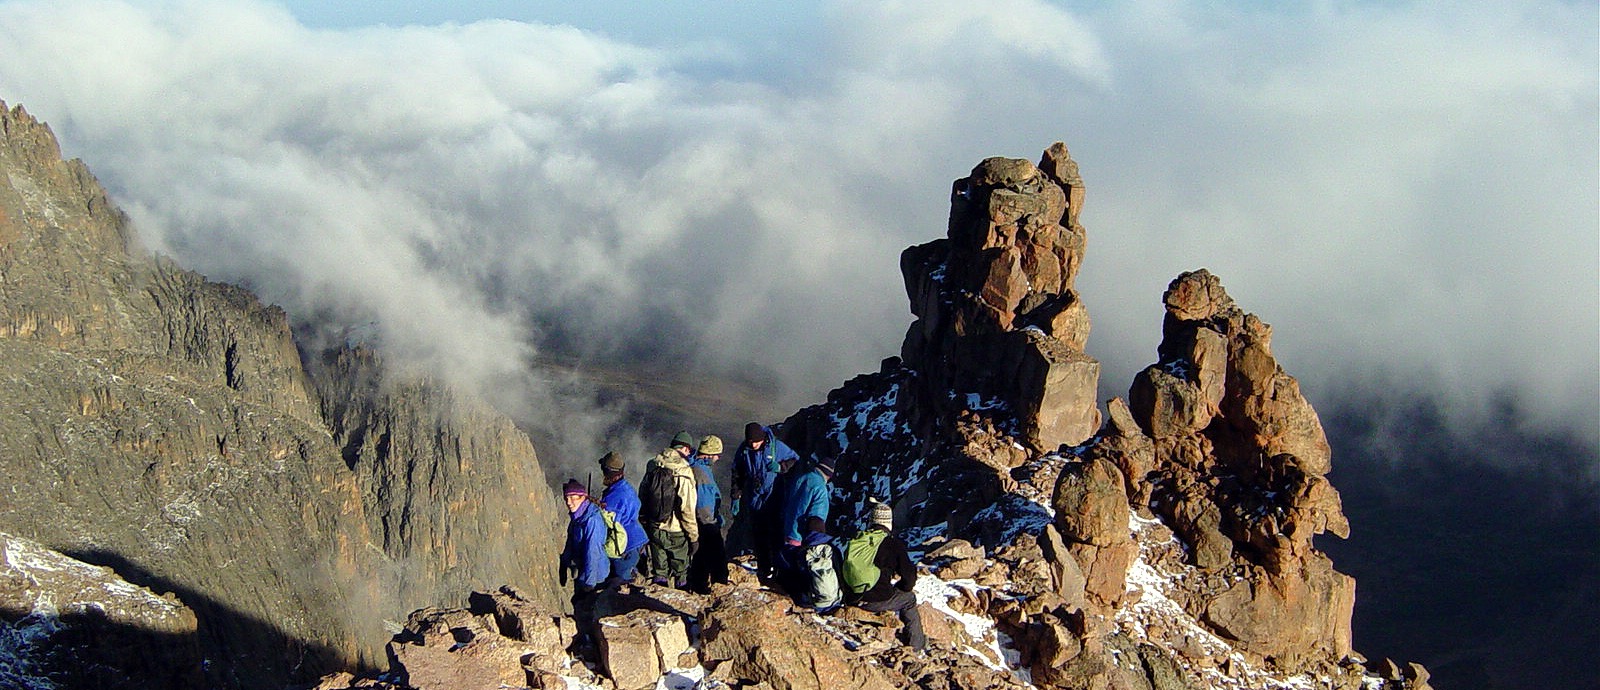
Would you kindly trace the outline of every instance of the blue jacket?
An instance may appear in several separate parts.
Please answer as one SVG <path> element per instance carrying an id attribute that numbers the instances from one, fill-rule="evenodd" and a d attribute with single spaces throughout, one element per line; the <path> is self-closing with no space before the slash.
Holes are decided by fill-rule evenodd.
<path id="1" fill-rule="evenodd" d="M 797 475 L 789 484 L 787 494 L 784 499 L 780 525 L 784 539 L 799 543 L 802 534 L 800 520 L 808 516 L 817 516 L 826 521 L 829 515 L 830 495 L 828 483 L 820 470 L 811 469 Z"/>
<path id="2" fill-rule="evenodd" d="M 736 491 L 745 508 L 759 511 L 773 495 L 773 482 L 778 473 L 780 463 L 786 460 L 798 460 L 798 455 L 772 433 L 770 429 L 764 428 L 767 440 L 759 451 L 753 449 L 747 444 L 741 444 L 734 457 L 733 476 Z"/>
<path id="3" fill-rule="evenodd" d="M 599 587 L 607 578 L 610 571 L 610 561 L 605 553 L 606 526 L 599 509 L 593 502 L 586 500 L 572 516 L 568 528 L 566 544 L 561 556 L 561 566 L 577 570 L 576 580 L 578 584 L 590 587 Z"/>
<path id="4" fill-rule="evenodd" d="M 640 548 L 647 543 L 648 538 L 639 520 L 639 514 L 641 503 L 635 488 L 627 479 L 620 479 L 605 489 L 602 498 L 603 505 L 615 514 L 616 521 L 623 526 L 627 536 L 628 551 Z"/>
<path id="5" fill-rule="evenodd" d="M 697 495 L 696 517 L 700 524 L 720 526 L 722 522 L 721 517 L 721 491 L 714 478 L 710 462 L 698 454 L 688 459 L 695 478 Z"/>

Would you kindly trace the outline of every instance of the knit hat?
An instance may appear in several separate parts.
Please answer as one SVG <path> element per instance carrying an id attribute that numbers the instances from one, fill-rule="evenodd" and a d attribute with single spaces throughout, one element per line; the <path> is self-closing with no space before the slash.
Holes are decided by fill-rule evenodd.
<path id="1" fill-rule="evenodd" d="M 571 496 L 575 495 L 582 496 L 587 496 L 588 492 L 586 488 L 582 483 L 575 479 L 569 479 L 563 486 L 563 490 L 564 496 Z"/>
<path id="2" fill-rule="evenodd" d="M 835 475 L 835 467 L 836 459 L 831 457 L 825 457 L 816 462 L 816 468 L 825 474 L 830 478 Z"/>
<path id="3" fill-rule="evenodd" d="M 746 443 L 751 443 L 759 441 L 764 441 L 766 438 L 766 430 L 760 423 L 752 421 L 746 425 L 744 434 Z"/>
<path id="4" fill-rule="evenodd" d="M 674 446 L 682 446 L 686 448 L 694 448 L 695 442 L 693 436 L 686 431 L 679 431 L 672 439 L 669 445 Z"/>
<path id="5" fill-rule="evenodd" d="M 602 470 L 607 473 L 621 473 L 624 469 L 624 464 L 621 458 L 614 452 L 607 452 L 599 461 Z"/>
<path id="6" fill-rule="evenodd" d="M 892 531 L 893 523 L 893 509 L 889 504 L 883 503 L 876 503 L 872 510 L 870 520 L 870 524 L 883 527 L 887 531 Z"/>
<path id="7" fill-rule="evenodd" d="M 705 455 L 720 455 L 723 451 L 723 443 L 719 436 L 713 435 L 707 435 L 701 442 L 698 449 L 698 453 Z"/>

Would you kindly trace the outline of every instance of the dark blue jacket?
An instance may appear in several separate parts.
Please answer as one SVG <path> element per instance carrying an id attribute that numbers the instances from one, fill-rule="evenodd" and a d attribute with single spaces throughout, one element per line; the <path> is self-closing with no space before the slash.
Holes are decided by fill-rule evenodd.
<path id="1" fill-rule="evenodd" d="M 780 464 L 786 460 L 798 460 L 798 455 L 772 433 L 770 429 L 763 427 L 767 439 L 760 451 L 752 449 L 747 443 L 742 443 L 734 456 L 733 481 L 745 508 L 753 511 L 762 509 L 773 495 L 773 482 L 778 473 Z"/>
<path id="2" fill-rule="evenodd" d="M 619 479 L 604 490 L 602 501 L 605 507 L 614 513 L 617 522 L 623 526 L 626 533 L 629 551 L 640 548 L 647 543 L 647 536 L 639 520 L 639 514 L 641 503 L 635 487 L 626 479 Z"/>
<path id="3" fill-rule="evenodd" d="M 711 463 L 697 454 L 688 460 L 696 481 L 697 499 L 696 516 L 700 524 L 720 526 L 722 522 L 721 517 L 721 492 L 712 473 Z"/>
<path id="4" fill-rule="evenodd" d="M 796 475 L 789 484 L 780 515 L 783 539 L 799 543 L 802 533 L 801 519 L 810 516 L 816 516 L 826 521 L 829 515 L 830 495 L 828 483 L 820 470 L 810 469 Z"/>
<path id="5" fill-rule="evenodd" d="M 572 516 L 569 524 L 566 544 L 561 556 L 561 566 L 576 570 L 576 583 L 590 587 L 597 587 L 605 581 L 610 571 L 610 561 L 605 553 L 606 526 L 598 506 L 586 500 Z"/>

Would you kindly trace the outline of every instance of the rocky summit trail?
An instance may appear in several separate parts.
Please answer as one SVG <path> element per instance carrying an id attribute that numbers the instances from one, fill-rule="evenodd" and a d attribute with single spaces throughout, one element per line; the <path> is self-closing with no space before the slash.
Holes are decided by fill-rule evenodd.
<path id="1" fill-rule="evenodd" d="M 1271 328 L 1233 303 L 1218 278 L 1203 270 L 1183 273 L 1166 288 L 1159 360 L 1135 377 L 1127 399 L 1112 399 L 1103 420 L 1094 400 L 1099 365 L 1082 352 L 1089 331 L 1088 312 L 1072 287 L 1087 235 L 1076 219 L 1086 195 L 1067 148 L 1057 143 L 1040 162 L 990 158 L 954 184 L 948 237 L 906 250 L 901 263 L 915 316 L 900 357 L 888 358 L 879 372 L 857 377 L 780 425 L 782 436 L 804 456 L 837 458 L 831 533 L 847 534 L 862 526 L 868 499 L 888 502 L 922 572 L 916 592 L 931 646 L 919 655 L 896 640 L 897 618 L 853 608 L 822 616 L 757 583 L 747 569 L 706 597 L 650 586 L 603 594 L 598 644 L 578 643 L 571 619 L 527 603 L 515 589 L 474 593 L 468 610 L 419 610 L 390 645 L 393 671 L 367 680 L 328 678 L 322 687 L 476 687 L 757 688 L 1427 688 L 1428 672 L 1419 665 L 1365 660 L 1350 647 L 1355 584 L 1312 545 L 1314 534 L 1348 534 L 1338 494 L 1326 479 L 1332 456 L 1316 414 L 1271 354 Z"/>

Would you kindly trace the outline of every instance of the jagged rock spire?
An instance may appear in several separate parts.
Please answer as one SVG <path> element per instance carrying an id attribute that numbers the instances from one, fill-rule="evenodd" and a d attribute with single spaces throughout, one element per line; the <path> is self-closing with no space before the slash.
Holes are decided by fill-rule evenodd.
<path id="1" fill-rule="evenodd" d="M 967 404 L 964 396 L 971 393 L 1000 402 L 1014 414 L 1024 441 L 1038 449 L 1050 450 L 1086 440 L 1100 423 L 1095 397 L 1100 364 L 1082 352 L 1090 327 L 1087 311 L 1072 286 L 1084 253 L 1085 231 L 1076 219 L 1084 197 L 1082 182 L 1064 144 L 1057 143 L 1045 151 L 1038 166 L 1022 159 L 988 158 L 953 184 L 947 238 L 906 249 L 901 262 L 913 313 L 916 317 L 901 348 L 904 364 L 921 375 L 923 408 L 939 410 L 936 416 L 947 420 Z"/>
<path id="2" fill-rule="evenodd" d="M 1162 297 L 1166 308 L 1158 361 L 1135 376 L 1127 403 L 1115 398 L 1108 404 L 1109 421 L 1083 455 L 1085 470 L 1063 473 L 1056 500 L 1058 513 L 1086 503 L 1078 476 L 1113 464 L 1124 483 L 1109 495 L 1126 494 L 1135 510 L 1154 510 L 1187 546 L 1189 564 L 1206 574 L 1183 604 L 1218 634 L 1289 668 L 1304 660 L 1349 654 L 1354 580 L 1333 570 L 1330 559 L 1313 547 L 1312 536 L 1326 531 L 1347 537 L 1349 528 L 1336 492 L 1323 476 L 1329 471 L 1331 454 L 1317 415 L 1270 351 L 1271 327 L 1236 306 L 1217 277 L 1202 269 L 1177 276 Z M 1103 558 L 1103 554 L 1119 555 L 1120 542 L 1078 519 L 1056 519 L 1076 556 L 1102 555 L 1084 568 L 1089 581 L 1120 580 L 1131 558 Z"/>

